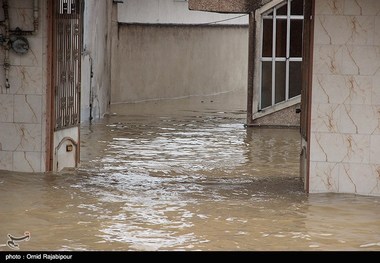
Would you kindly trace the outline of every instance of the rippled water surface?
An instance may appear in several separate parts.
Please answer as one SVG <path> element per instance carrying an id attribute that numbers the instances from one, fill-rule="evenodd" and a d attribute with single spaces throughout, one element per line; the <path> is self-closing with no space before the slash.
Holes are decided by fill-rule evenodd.
<path id="1" fill-rule="evenodd" d="M 380 250 L 380 198 L 337 194 L 305 195 L 299 173 L 300 134 L 297 129 L 261 129 L 245 128 L 245 98 L 232 94 L 219 96 L 112 106 L 112 113 L 104 119 L 91 124 L 84 124 L 81 129 L 82 163 L 79 169 L 46 174 L 26 174 L 0 171 L 0 250 L 11 250 L 6 245 L 8 233 L 20 237 L 26 230 L 31 233 L 30 241 L 19 242 L 21 250 Z"/>

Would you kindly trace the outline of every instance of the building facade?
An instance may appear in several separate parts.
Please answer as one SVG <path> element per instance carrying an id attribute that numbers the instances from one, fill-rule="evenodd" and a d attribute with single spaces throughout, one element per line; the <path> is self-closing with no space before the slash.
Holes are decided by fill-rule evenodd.
<path id="1" fill-rule="evenodd" d="M 274 125 L 285 126 L 300 125 L 302 144 L 300 163 L 306 191 L 312 193 L 332 192 L 380 196 L 380 0 L 191 0 L 187 1 L 165 0 L 126 1 L 122 4 L 109 0 L 20 0 L 16 1 L 2 0 L 0 16 L 0 149 L 0 169 L 27 172 L 42 172 L 77 166 L 79 162 L 80 143 L 79 122 L 102 117 L 107 111 L 110 104 L 199 95 L 215 94 L 248 88 L 247 125 L 252 126 Z M 202 11 L 225 13 L 230 15 L 203 16 Z M 191 9 L 199 11 L 190 16 L 187 6 Z M 248 17 L 249 28 L 245 25 Z"/>
<path id="2" fill-rule="evenodd" d="M 112 80 L 111 103 L 131 103 L 148 100 L 169 99 L 192 96 L 212 95 L 234 91 L 244 91 L 246 87 L 248 43 L 248 14 L 221 14 L 189 11 L 187 1 L 171 0 L 124 0 L 118 7 L 114 25 L 114 33 L 117 37 L 113 47 L 114 55 L 112 59 Z"/>
<path id="3" fill-rule="evenodd" d="M 46 75 L 48 67 L 46 54 L 47 48 L 47 1 L 8 1 L 4 0 L 0 3 L 2 7 L 1 22 L 1 48 L 0 86 L 1 90 L 0 97 L 0 169 L 22 171 L 44 171 L 45 167 L 47 138 L 46 131 L 47 116 L 46 112 L 47 88 L 47 80 Z M 9 38 L 20 41 L 20 50 L 13 49 Z"/>
<path id="4" fill-rule="evenodd" d="M 0 4 L 2 12 L 0 16 L 1 67 L 0 72 L 0 170 L 10 170 L 24 172 L 43 172 L 53 170 L 57 171 L 67 166 L 74 167 L 79 164 L 79 147 L 80 143 L 79 126 L 81 119 L 89 119 L 92 114 L 100 116 L 106 112 L 109 104 L 110 74 L 110 61 L 111 37 L 110 39 L 112 1 L 84 0 L 24 0 L 14 1 L 2 0 Z"/>
<path id="5" fill-rule="evenodd" d="M 261 109 L 276 112 L 282 109 L 291 99 L 291 88 L 300 92 L 301 130 L 302 138 L 301 171 L 306 191 L 312 193 L 331 192 L 370 195 L 380 195 L 380 157 L 379 153 L 380 103 L 379 95 L 380 41 L 380 2 L 372 0 L 322 0 L 302 1 L 294 0 L 252 1 L 237 1 L 189 0 L 190 9 L 218 12 L 250 13 L 250 32 L 248 86 L 248 123 L 255 124 L 255 119 L 262 117 Z M 285 102 L 277 105 L 278 84 L 276 79 L 285 79 Z M 301 40 L 291 32 L 299 32 L 299 22 L 303 20 Z M 291 63 L 300 63 L 292 75 Z M 291 87 L 291 80 L 302 84 L 297 87 Z M 302 52 L 300 57 L 299 49 L 299 41 L 302 41 Z M 265 86 L 271 87 L 269 95 L 265 93 Z M 286 46 L 279 39 L 282 35 L 286 42 Z M 287 38 L 283 28 L 290 34 Z"/>
<path id="6" fill-rule="evenodd" d="M 353 193 L 371 195 L 380 195 L 380 58 L 380 2 L 371 0 L 353 1 L 349 0 L 339 1 L 315 0 L 313 63 L 310 127 L 310 187 L 310 192 L 330 192 Z"/>

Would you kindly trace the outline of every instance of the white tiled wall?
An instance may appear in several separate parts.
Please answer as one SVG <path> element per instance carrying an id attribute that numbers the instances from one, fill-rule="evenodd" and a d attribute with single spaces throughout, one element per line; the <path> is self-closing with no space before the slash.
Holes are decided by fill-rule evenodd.
<path id="1" fill-rule="evenodd" d="M 46 165 L 46 129 L 47 73 L 47 0 L 39 0 L 39 26 L 37 34 L 30 36 L 24 36 L 29 40 L 30 51 L 26 54 L 20 55 L 11 50 L 9 60 L 11 65 L 9 75 L 10 89 L 5 89 L 4 58 L 5 54 L 4 49 L 0 46 L 0 170 L 10 170 L 26 172 L 44 172 Z M 111 77 L 110 62 L 111 43 L 109 34 L 110 28 L 112 1 L 97 0 L 85 2 L 85 37 L 84 43 L 86 54 L 90 54 L 93 61 L 93 69 L 94 77 L 92 81 L 93 109 L 93 118 L 102 117 L 108 109 Z M 9 12 L 11 29 L 18 27 L 24 30 L 33 30 L 33 0 L 9 0 Z M 82 110 L 87 108 L 85 104 L 89 102 L 90 87 L 88 79 L 82 78 L 82 94 L 87 98 L 82 105 Z M 72 136 L 70 130 L 65 133 L 55 134 L 54 148 L 59 143 L 60 135 Z M 90 64 L 83 66 L 82 72 L 90 76 Z M 0 0 L 0 21 L 3 20 L 2 0 Z M 0 26 L 0 34 L 4 34 L 4 28 Z M 88 120 L 88 113 L 82 120 Z M 89 59 L 87 55 L 83 55 L 84 59 Z"/>
<path id="2" fill-rule="evenodd" d="M 369 195 L 380 195 L 380 0 L 316 0 L 315 35 L 314 51 L 311 134 L 310 143 L 310 192 L 330 192 L 353 193 Z"/>
<path id="3" fill-rule="evenodd" d="M 0 47 L 0 170 L 12 170 L 26 172 L 40 172 L 45 170 L 45 146 L 46 112 L 45 106 L 46 94 L 46 82 L 44 74 L 46 71 L 46 48 L 47 44 L 46 33 L 46 0 L 40 0 L 40 8 L 39 29 L 36 35 L 25 37 L 29 40 L 30 49 L 28 53 L 24 55 L 19 55 L 10 49 L 10 89 L 5 89 L 5 82 L 3 65 L 4 61 L 4 49 Z M 11 0 L 9 4 L 10 25 L 12 30 L 18 27 L 24 30 L 33 30 L 33 1 L 29 0 Z M 4 28 L 0 27 L 1 34 L 4 34 Z M 0 16 L 4 16 L 1 9 Z M 2 1 L 0 1 L 0 8 L 2 5 Z"/>

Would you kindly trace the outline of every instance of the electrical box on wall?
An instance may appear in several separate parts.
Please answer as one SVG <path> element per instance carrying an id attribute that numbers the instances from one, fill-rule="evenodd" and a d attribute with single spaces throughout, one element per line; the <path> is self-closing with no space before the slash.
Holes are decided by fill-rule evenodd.
<path id="1" fill-rule="evenodd" d="M 11 37 L 10 38 L 10 43 L 12 50 L 19 54 L 26 54 L 29 50 L 29 44 L 28 40 L 24 37 L 20 36 L 13 36 Z"/>
<path id="2" fill-rule="evenodd" d="M 28 28 L 24 28 L 25 25 L 21 28 L 10 23 L 18 20 L 12 15 L 16 13 L 11 9 L 15 9 L 8 5 L 10 0 L 2 0 L 3 17 L 0 24 L 1 30 L 4 34 L 0 34 L 0 46 L 5 50 L 3 68 L 4 66 L 5 82 L 5 88 L 8 89 L 10 88 L 10 69 L 11 65 L 9 51 L 14 51 L 15 53 L 20 55 L 27 54 L 30 48 L 28 39 L 24 36 L 32 36 L 38 34 L 39 22 L 39 0 L 33 0 L 33 8 L 29 10 L 31 10 L 31 17 L 33 17 L 33 23 L 28 23 L 32 26 Z"/>

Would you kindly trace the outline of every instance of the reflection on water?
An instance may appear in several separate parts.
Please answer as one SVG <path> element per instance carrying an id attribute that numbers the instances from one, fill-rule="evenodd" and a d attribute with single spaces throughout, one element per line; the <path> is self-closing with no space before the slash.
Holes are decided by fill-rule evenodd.
<path id="1" fill-rule="evenodd" d="M 0 250 L 10 250 L 6 245 L 8 233 L 18 237 L 28 230 L 31 234 L 31 240 L 19 244 L 22 250 L 380 250 L 380 198 L 329 194 L 308 196 L 304 194 L 299 176 L 300 137 L 298 130 L 260 129 L 247 129 L 242 125 L 245 121 L 244 105 L 234 96 L 220 96 L 212 98 L 197 98 L 175 101 L 141 103 L 134 105 L 119 105 L 112 107 L 114 113 L 99 122 L 82 126 L 82 164 L 79 170 L 69 170 L 56 174 L 25 174 L 10 172 L 0 172 Z"/>

